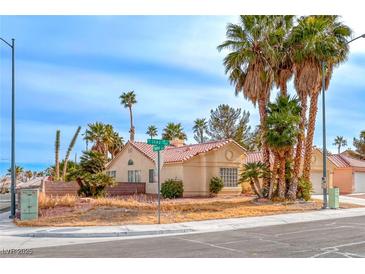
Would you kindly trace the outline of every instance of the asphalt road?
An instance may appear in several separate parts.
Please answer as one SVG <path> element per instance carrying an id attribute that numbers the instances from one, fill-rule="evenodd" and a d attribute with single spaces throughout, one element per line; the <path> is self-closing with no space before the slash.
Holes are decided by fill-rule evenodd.
<path id="1" fill-rule="evenodd" d="M 33 255 L 24 257 L 60 257 L 64 258 L 73 257 L 156 257 L 164 258 L 173 257 L 193 257 L 204 258 L 209 257 L 299 257 L 328 257 L 333 258 L 356 257 L 365 257 L 365 216 L 359 217 L 345 218 L 332 220 L 273 226 L 220 232 L 149 238 L 124 240 L 62 246 L 33 249 Z"/>

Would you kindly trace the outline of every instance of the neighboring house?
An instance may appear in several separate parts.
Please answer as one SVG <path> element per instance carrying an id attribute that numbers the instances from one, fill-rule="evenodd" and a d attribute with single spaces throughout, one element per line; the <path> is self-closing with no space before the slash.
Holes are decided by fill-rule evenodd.
<path id="1" fill-rule="evenodd" d="M 342 154 L 329 155 L 329 159 L 335 163 L 336 167 L 334 173 L 334 178 L 333 185 L 340 188 L 340 194 L 361 193 L 365 193 L 365 161 L 353 158 L 346 155 Z"/>
<path id="2" fill-rule="evenodd" d="M 239 168 L 246 155 L 246 150 L 233 140 L 226 140 L 209 142 L 201 144 L 186 145 L 180 140 L 172 140 L 170 146 L 166 147 L 162 153 L 163 164 L 161 172 L 161 183 L 168 179 L 178 179 L 183 181 L 184 187 L 184 197 L 199 196 L 209 196 L 209 183 L 213 176 L 221 177 L 224 183 L 224 187 L 222 192 L 228 192 L 241 193 L 241 187 L 237 185 L 239 173 Z M 146 193 L 153 194 L 157 194 L 156 169 L 157 153 L 153 151 L 152 146 L 142 142 L 131 142 L 129 141 L 118 154 L 107 166 L 107 173 L 115 178 L 116 182 L 141 182 L 146 183 Z"/>
<path id="3" fill-rule="evenodd" d="M 311 173 L 311 180 L 313 188 L 313 194 L 322 194 L 322 188 L 321 186 L 323 173 L 323 155 L 321 150 L 315 147 L 314 146 L 312 154 Z M 333 186 L 333 179 L 334 171 L 336 167 L 334 162 L 328 157 L 327 162 L 327 174 L 328 186 L 331 187 Z M 246 157 L 244 163 L 263 161 L 262 154 L 261 152 L 248 152 Z M 271 158 L 270 161 L 273 162 L 273 158 Z"/>

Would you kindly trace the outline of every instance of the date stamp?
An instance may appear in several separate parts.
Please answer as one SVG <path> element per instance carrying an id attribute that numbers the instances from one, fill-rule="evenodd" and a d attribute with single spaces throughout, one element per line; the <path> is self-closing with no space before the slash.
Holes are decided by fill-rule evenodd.
<path id="1" fill-rule="evenodd" d="M 0 256 L 3 255 L 16 255 L 14 256 L 21 255 L 32 255 L 33 253 L 33 249 L 0 249 Z"/>

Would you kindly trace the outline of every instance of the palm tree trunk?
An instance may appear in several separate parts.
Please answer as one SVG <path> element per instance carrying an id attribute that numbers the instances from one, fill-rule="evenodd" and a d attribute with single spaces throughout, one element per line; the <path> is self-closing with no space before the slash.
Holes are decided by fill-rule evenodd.
<path id="1" fill-rule="evenodd" d="M 278 192 L 278 197 L 282 199 L 286 198 L 285 197 L 286 188 L 285 177 L 285 169 L 286 161 L 285 157 L 280 157 L 280 162 L 279 175 Z"/>
<path id="2" fill-rule="evenodd" d="M 287 96 L 287 81 L 283 81 L 280 85 L 280 94 L 283 96 Z"/>
<path id="3" fill-rule="evenodd" d="M 268 98 L 260 98 L 258 102 L 259 107 L 260 121 L 260 126 L 261 136 L 265 136 L 265 127 L 267 115 L 266 111 L 267 99 Z M 265 138 L 262 138 L 262 147 L 263 161 L 267 166 L 269 169 L 270 165 L 270 152 Z M 263 178 L 263 187 L 264 189 L 268 189 L 270 184 L 270 179 L 266 178 Z"/>
<path id="4" fill-rule="evenodd" d="M 258 179 L 254 179 L 256 180 L 254 181 L 259 194 L 259 197 L 262 198 L 263 197 L 262 192 L 262 188 Z"/>
<path id="5" fill-rule="evenodd" d="M 341 146 L 339 144 L 338 149 L 338 154 L 340 154 Z"/>
<path id="6" fill-rule="evenodd" d="M 305 134 L 306 115 L 307 109 L 307 96 L 303 96 L 301 99 L 301 121 L 299 126 L 300 132 L 298 136 L 297 144 L 296 147 L 294 163 L 293 174 L 293 179 L 289 187 L 288 195 L 287 195 L 289 200 L 295 200 L 297 192 L 299 177 L 301 162 L 303 150 L 303 145 Z"/>
<path id="7" fill-rule="evenodd" d="M 274 186 L 277 182 L 278 166 L 279 162 L 278 155 L 275 154 L 274 159 L 274 161 L 272 171 L 272 177 L 270 181 L 270 184 L 268 196 L 269 199 L 272 199 Z"/>
<path id="8" fill-rule="evenodd" d="M 257 187 L 257 186 L 254 181 L 251 181 L 250 184 L 251 188 L 253 191 L 258 197 L 258 198 L 262 198 L 262 197 L 261 193 Z"/>
<path id="9" fill-rule="evenodd" d="M 130 141 L 134 142 L 134 132 L 135 134 L 134 130 L 135 131 L 134 129 L 133 120 L 132 107 L 129 107 L 130 117 Z"/>
<path id="10" fill-rule="evenodd" d="M 309 181 L 310 177 L 311 163 L 312 154 L 313 140 L 315 128 L 316 114 L 317 114 L 318 106 L 317 107 L 319 92 L 314 92 L 316 93 L 312 93 L 310 104 L 309 118 L 308 125 L 306 141 L 305 146 L 304 165 L 303 168 L 303 179 Z"/>

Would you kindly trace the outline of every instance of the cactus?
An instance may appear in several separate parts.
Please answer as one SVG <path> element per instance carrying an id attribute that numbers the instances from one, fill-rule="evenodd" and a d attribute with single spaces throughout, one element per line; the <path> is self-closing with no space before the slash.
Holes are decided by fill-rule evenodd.
<path id="1" fill-rule="evenodd" d="M 55 180 L 59 180 L 60 175 L 59 168 L 59 158 L 60 140 L 60 130 L 57 130 L 56 132 L 55 149 Z"/>
<path id="2" fill-rule="evenodd" d="M 72 150 L 76 142 L 78 136 L 81 129 L 81 127 L 79 126 L 76 131 L 70 143 L 67 151 L 66 154 L 64 161 L 62 177 L 62 178 L 65 182 L 67 169 L 67 164 Z"/>

